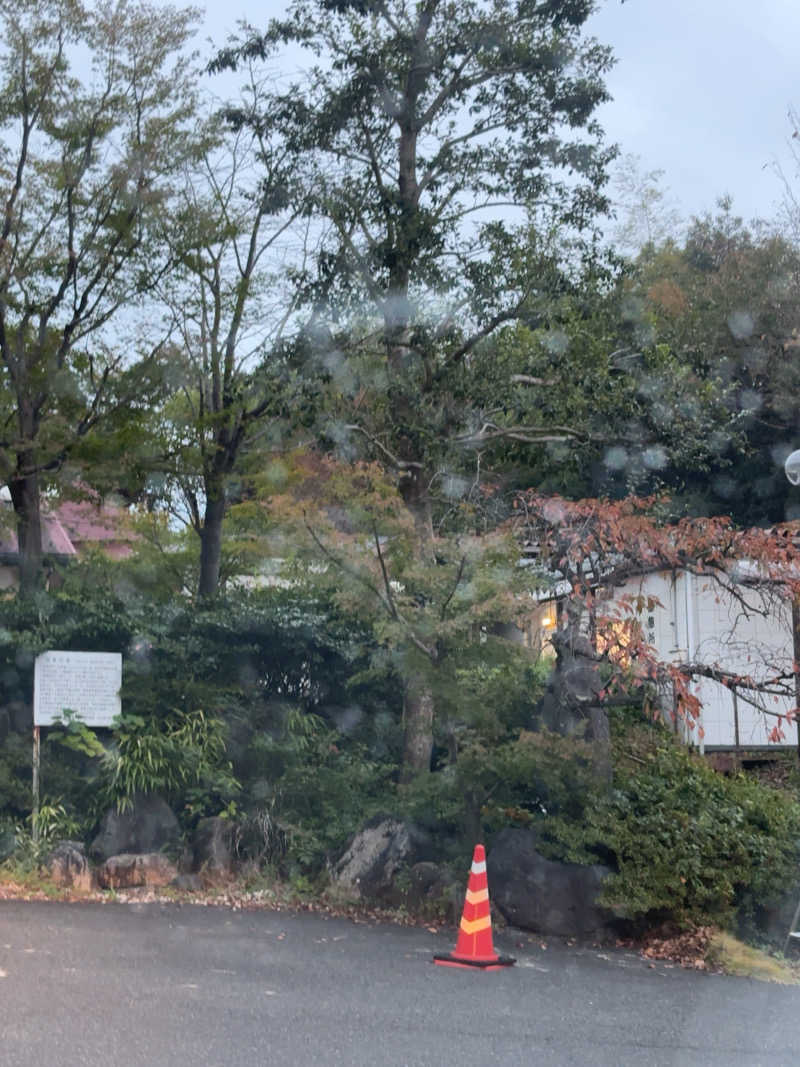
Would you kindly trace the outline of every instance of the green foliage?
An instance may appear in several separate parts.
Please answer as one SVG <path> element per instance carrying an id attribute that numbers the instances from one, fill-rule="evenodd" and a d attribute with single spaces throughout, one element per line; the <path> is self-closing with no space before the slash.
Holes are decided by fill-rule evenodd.
<path id="1" fill-rule="evenodd" d="M 800 851 L 800 805 L 791 795 L 760 784 L 746 775 L 723 776 L 658 728 L 642 741 L 639 726 L 628 725 L 616 742 L 616 769 L 612 791 L 603 791 L 592 777 L 591 746 L 577 739 L 527 731 L 502 743 L 465 739 L 456 764 L 414 782 L 400 793 L 399 809 L 441 837 L 445 856 L 452 858 L 468 851 L 468 843 L 510 825 L 535 831 L 540 852 L 552 859 L 581 864 L 604 863 L 613 870 L 600 901 L 617 913 L 641 924 L 665 921 L 737 924 L 753 932 L 767 909 L 779 902 L 787 887 L 795 884 Z M 637 758 L 628 756 L 633 743 Z"/>
<path id="2" fill-rule="evenodd" d="M 679 471 L 706 466 L 715 449 L 714 429 L 731 417 L 712 381 L 697 371 L 655 328 L 655 315 L 639 292 L 630 268 L 621 268 L 612 262 L 591 261 L 542 311 L 537 320 L 506 327 L 475 353 L 474 370 L 482 382 L 486 406 L 502 405 L 505 420 L 518 427 L 549 425 L 567 429 L 534 451 L 524 433 L 491 443 L 482 462 L 504 472 L 504 483 L 572 497 L 609 496 L 654 492 Z"/>
<path id="3" fill-rule="evenodd" d="M 498 743 L 507 739 L 509 733 L 523 729 L 531 723 L 552 667 L 552 659 L 548 656 L 538 656 L 528 648 L 484 631 L 479 631 L 477 640 L 462 642 L 459 647 L 453 648 L 438 670 L 434 688 L 440 720 L 436 738 L 443 744 L 466 727 L 470 728 L 486 742 Z"/>
<path id="4" fill-rule="evenodd" d="M 5 227 L 7 261 L 0 282 L 0 415 L 17 427 L 14 441 L 0 441 L 0 471 L 13 490 L 17 518 L 29 536 L 21 538 L 21 586 L 27 596 L 41 584 L 40 492 L 77 444 L 105 420 L 107 432 L 136 424 L 144 396 L 150 398 L 154 324 L 141 319 L 132 327 L 129 312 L 159 284 L 171 260 L 163 242 L 154 240 L 174 176 L 184 164 L 196 100 L 192 66 L 184 51 L 198 12 L 137 2 L 118 5 L 22 0 L 0 8 L 0 130 L 4 179 L 16 175 L 7 188 Z M 127 319 L 112 338 L 107 326 L 114 319 Z M 87 76 L 75 76 L 78 65 Z"/>
<path id="5" fill-rule="evenodd" d="M 31 801 L 32 749 L 30 734 L 8 733 L 0 746 L 0 810 L 8 817 L 14 820 L 22 819 L 30 811 Z"/>
<path id="6" fill-rule="evenodd" d="M 356 831 L 366 818 L 392 804 L 393 789 L 391 781 L 395 766 L 371 758 L 364 746 L 344 738 L 316 715 L 288 709 L 281 731 L 260 731 L 252 737 L 248 759 L 259 767 L 260 776 L 249 785 L 249 809 L 269 814 L 264 840 L 274 859 L 275 826 L 279 829 L 285 843 L 281 864 L 288 873 L 318 873 L 331 853 L 344 845 L 347 837 Z"/>
<path id="7" fill-rule="evenodd" d="M 78 820 L 69 814 L 60 799 L 42 798 L 37 815 L 30 814 L 24 824 L 16 825 L 14 844 L 14 861 L 24 871 L 31 871 L 41 866 L 58 840 L 78 838 L 84 828 Z"/>
<path id="8" fill-rule="evenodd" d="M 536 829 L 546 843 L 547 828 L 553 824 L 580 825 L 585 820 L 587 807 L 596 799 L 591 772 L 591 747 L 578 739 L 561 737 L 553 733 L 523 731 L 501 742 L 481 736 L 470 730 L 462 738 L 457 762 L 430 776 L 421 776 L 402 791 L 400 801 L 403 812 L 443 839 L 445 849 L 455 849 L 457 853 L 480 839 L 491 840 L 491 834 L 508 825 Z"/>
<path id="9" fill-rule="evenodd" d="M 716 213 L 694 219 L 683 242 L 644 250 L 638 261 L 634 283 L 637 299 L 658 338 L 701 386 L 696 402 L 682 403 L 682 418 L 699 425 L 704 393 L 712 391 L 714 412 L 707 430 L 708 454 L 702 463 L 689 453 L 671 474 L 668 484 L 681 494 L 686 507 L 699 514 L 728 514 L 744 525 L 769 525 L 795 513 L 792 490 L 783 473 L 781 460 L 793 449 L 800 430 L 797 399 L 800 388 L 800 365 L 796 357 L 800 261 L 797 245 L 758 220 L 749 225 L 732 213 L 730 200 L 721 199 Z M 672 422 L 676 409 L 663 401 L 654 402 Z"/>
<path id="10" fill-rule="evenodd" d="M 645 767 L 618 765 L 612 793 L 605 804 L 590 811 L 585 835 L 590 843 L 601 843 L 614 857 L 617 870 L 604 891 L 604 901 L 633 917 L 649 916 L 730 924 L 734 916 L 750 922 L 777 900 L 795 878 L 800 854 L 800 803 L 741 774 L 724 778 L 691 752 L 667 738 L 648 755 Z"/>
<path id="11" fill-rule="evenodd" d="M 368 633 L 353 620 L 341 616 L 322 597 L 280 588 L 233 596 L 201 611 L 175 600 L 156 609 L 139 593 L 122 596 L 100 571 L 77 567 L 62 590 L 30 601 L 10 601 L 0 637 L 0 713 L 8 727 L 13 708 L 24 733 L 11 728 L 0 748 L 0 809 L 18 822 L 28 817 L 31 800 L 31 742 L 24 723 L 29 720 L 35 654 L 49 648 L 123 652 L 122 715 L 113 731 L 93 732 L 67 711 L 60 725 L 45 731 L 42 746 L 42 782 L 60 797 L 67 813 L 81 821 L 86 834 L 107 804 L 126 805 L 136 790 L 163 792 L 187 825 L 204 815 L 226 814 L 257 819 L 268 809 L 281 775 L 287 773 L 285 814 L 299 843 L 302 820 L 308 816 L 316 843 L 310 849 L 318 861 L 326 847 L 356 825 L 362 788 L 368 793 L 370 775 L 380 779 L 396 750 L 395 724 L 400 705 L 390 671 L 369 671 Z M 330 761 L 315 778 L 317 762 L 331 745 L 342 753 L 329 752 Z M 348 732 L 337 747 L 337 724 Z"/>
<path id="12" fill-rule="evenodd" d="M 0 815 L 0 864 L 5 862 L 13 853 L 16 847 L 16 826 L 12 818 L 6 815 Z"/>
<path id="13" fill-rule="evenodd" d="M 55 725 L 47 732 L 46 739 L 49 744 L 59 744 L 67 749 L 90 758 L 97 757 L 102 758 L 107 752 L 94 731 L 83 723 L 77 713 L 69 709 L 65 709 L 55 722 L 62 725 Z"/>
<path id="14" fill-rule="evenodd" d="M 135 793 L 159 793 L 168 798 L 182 798 L 189 814 L 216 814 L 233 800 L 240 788 L 231 771 L 231 765 L 225 758 L 224 723 L 196 708 L 191 711 L 174 711 L 157 721 L 133 714 L 122 714 L 114 727 L 112 745 L 103 753 L 100 806 L 112 801 L 120 811 L 131 807 Z"/>
<path id="15" fill-rule="evenodd" d="M 36 865 L 57 836 L 88 836 L 104 805 L 126 806 L 135 791 L 159 791 L 174 805 L 187 827 L 204 814 L 225 814 L 235 819 L 240 854 L 311 887 L 323 876 L 326 863 L 373 813 L 389 812 L 414 818 L 437 837 L 443 859 L 463 861 L 474 841 L 509 825 L 535 830 L 540 850 L 551 858 L 582 863 L 604 862 L 613 870 L 603 901 L 634 920 L 742 921 L 752 928 L 795 876 L 800 838 L 800 805 L 791 797 L 743 776 L 721 777 L 656 726 L 644 727 L 638 710 L 615 711 L 615 778 L 610 791 L 599 788 L 592 774 L 592 747 L 580 739 L 527 730 L 548 667 L 486 627 L 445 626 L 440 639 L 447 653 L 436 668 L 438 770 L 398 785 L 400 713 L 396 661 L 376 643 L 372 621 L 341 610 L 323 582 L 233 596 L 198 611 L 176 600 L 156 611 L 140 595 L 123 597 L 102 577 L 91 586 L 80 569 L 69 575 L 63 590 L 25 602 L 9 601 L 0 640 L 0 703 L 8 729 L 0 750 L 0 806 L 6 854 L 13 827 L 18 861 Z M 53 800 L 42 803 L 35 846 L 29 820 L 31 757 L 28 730 L 12 728 L 30 700 L 34 656 L 49 647 L 124 651 L 123 714 L 110 734 L 92 732 L 67 710 L 42 744 L 42 781 Z M 402 590 L 404 608 L 422 620 L 427 605 L 414 605 Z M 419 565 L 410 559 L 408 574 L 419 574 Z"/>

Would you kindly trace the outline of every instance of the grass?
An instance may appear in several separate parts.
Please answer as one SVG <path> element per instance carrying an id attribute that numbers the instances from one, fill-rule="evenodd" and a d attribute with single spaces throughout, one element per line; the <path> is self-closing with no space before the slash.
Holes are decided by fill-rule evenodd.
<path id="1" fill-rule="evenodd" d="M 16 861 L 12 857 L 0 863 L 0 890 L 5 889 L 8 896 L 17 895 L 33 895 L 50 899 L 58 899 L 64 897 L 67 891 L 59 887 L 43 872 L 27 863 Z"/>
<path id="2" fill-rule="evenodd" d="M 722 970 L 725 974 L 790 985 L 800 984 L 800 976 L 795 969 L 786 962 L 740 941 L 728 933 L 719 931 L 712 938 L 709 944 L 706 957 L 708 964 L 716 969 Z"/>

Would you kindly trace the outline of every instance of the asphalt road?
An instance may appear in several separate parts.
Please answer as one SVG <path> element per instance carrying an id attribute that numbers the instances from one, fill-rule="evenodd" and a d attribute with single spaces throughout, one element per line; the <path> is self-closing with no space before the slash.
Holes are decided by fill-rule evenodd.
<path id="1" fill-rule="evenodd" d="M 83 1065 L 138 1067 L 259 1067 L 263 1065 L 357 1065 L 361 1067 L 470 1067 L 474 1065 L 553 1065 L 665 1067 L 672 1065 L 795 1067 L 800 1061 L 800 987 L 788 988 L 647 964 L 632 953 L 598 948 L 570 948 L 506 931 L 495 939 L 499 950 L 517 955 L 517 967 L 488 974 L 432 966 L 431 953 L 453 949 L 450 934 L 279 912 L 243 912 L 175 905 L 1 903 L 0 908 L 0 1066 L 8 1067 L 69 1067 Z"/>

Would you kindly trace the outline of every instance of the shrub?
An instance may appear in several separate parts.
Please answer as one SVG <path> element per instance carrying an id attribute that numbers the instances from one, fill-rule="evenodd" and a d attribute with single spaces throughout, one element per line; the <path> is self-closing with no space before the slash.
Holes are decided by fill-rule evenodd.
<path id="1" fill-rule="evenodd" d="M 576 738 L 564 738 L 547 731 L 537 732 L 523 731 L 494 744 L 472 730 L 462 734 L 458 761 L 433 774 L 422 776 L 399 791 L 398 806 L 400 813 L 413 819 L 439 838 L 443 858 L 462 861 L 470 855 L 476 841 L 490 841 L 493 833 L 507 825 L 537 829 L 546 852 L 546 828 L 556 820 L 565 827 L 583 826 L 585 810 L 594 794 L 589 745 Z M 593 862 L 584 850 L 581 857 L 583 862 Z"/>
<path id="2" fill-rule="evenodd" d="M 616 871 L 605 886 L 602 902 L 634 918 L 714 922 L 730 926 L 736 918 L 749 924 L 756 920 L 762 909 L 776 902 L 796 877 L 800 851 L 800 803 L 741 774 L 724 778 L 701 759 L 669 738 L 663 738 L 645 758 L 644 766 L 619 760 L 613 790 L 603 803 L 587 811 L 587 822 L 583 836 L 586 848 L 612 856 Z"/>
<path id="3" fill-rule="evenodd" d="M 245 800 L 248 812 L 269 812 L 269 826 L 278 828 L 286 841 L 281 862 L 288 874 L 318 874 L 331 853 L 339 849 L 370 815 L 393 804 L 394 789 L 391 779 L 395 766 L 371 759 L 363 746 L 344 738 L 315 714 L 289 709 L 280 732 L 265 730 L 253 736 L 249 752 L 250 765 L 260 768 L 260 776 L 251 779 Z"/>

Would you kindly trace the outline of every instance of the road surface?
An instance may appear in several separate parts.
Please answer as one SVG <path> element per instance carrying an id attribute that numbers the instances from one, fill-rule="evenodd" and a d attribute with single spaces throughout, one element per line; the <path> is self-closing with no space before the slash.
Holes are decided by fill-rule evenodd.
<path id="1" fill-rule="evenodd" d="M 800 987 L 783 987 L 650 965 L 629 951 L 547 945 L 511 930 L 496 937 L 497 949 L 518 956 L 518 966 L 489 974 L 433 966 L 431 954 L 453 949 L 451 933 L 363 923 L 314 915 L 153 904 L 61 904 L 2 902 L 0 906 L 0 1064 L 4 1067 L 94 1067 L 259 1067 L 263 1065 L 354 1065 L 358 1067 L 478 1067 L 484 1065 L 539 1067 L 669 1067 L 673 1065 L 795 1067 L 800 1061 Z"/>

